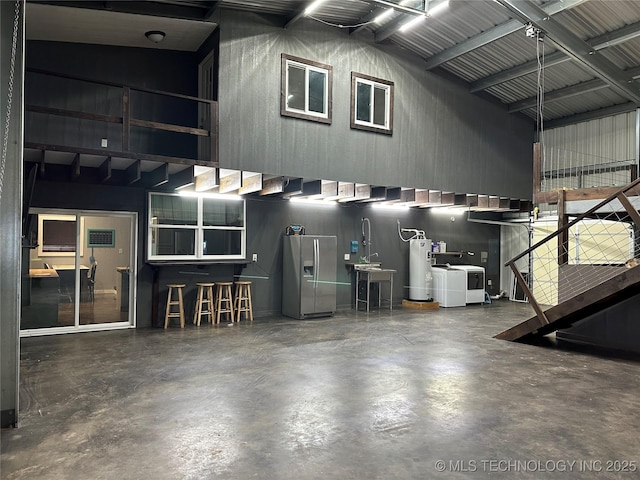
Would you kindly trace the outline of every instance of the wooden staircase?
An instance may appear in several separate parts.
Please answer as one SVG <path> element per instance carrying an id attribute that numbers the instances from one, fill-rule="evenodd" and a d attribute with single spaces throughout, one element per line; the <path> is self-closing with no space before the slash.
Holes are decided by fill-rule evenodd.
<path id="1" fill-rule="evenodd" d="M 623 265 L 608 267 L 612 273 L 598 278 L 598 282 L 592 282 L 585 288 L 575 290 L 575 295 L 560 299 L 558 304 L 545 308 L 535 297 L 528 278 L 519 271 L 516 262 L 526 256 L 530 256 L 537 249 L 554 240 L 558 241 L 557 256 L 554 261 L 559 270 L 567 268 L 569 247 L 569 229 L 583 220 L 597 217 L 601 211 L 614 208 L 610 204 L 614 202 L 620 210 L 626 223 L 633 222 L 637 233 L 640 228 L 640 215 L 628 197 L 637 194 L 640 178 L 628 185 L 615 191 L 602 201 L 570 222 L 566 216 L 562 215 L 564 205 L 558 203 L 559 229 L 506 263 L 512 270 L 519 285 L 525 293 L 536 315 L 498 334 L 494 338 L 512 341 L 526 341 L 538 336 L 543 336 L 560 329 L 568 328 L 576 322 L 640 293 L 640 265 L 629 268 Z M 634 246 L 635 257 L 640 256 L 637 237 Z"/>
<path id="2" fill-rule="evenodd" d="M 584 292 L 558 305 L 552 307 L 544 311 L 545 319 L 540 319 L 537 315 L 498 334 L 494 338 L 512 341 L 526 341 L 535 336 L 544 336 L 557 330 L 567 328 L 576 322 L 588 316 L 603 310 L 612 305 L 640 293 L 640 268 L 637 266 L 632 268 L 620 268 L 624 270 L 616 276 L 607 280 L 603 283 Z"/>

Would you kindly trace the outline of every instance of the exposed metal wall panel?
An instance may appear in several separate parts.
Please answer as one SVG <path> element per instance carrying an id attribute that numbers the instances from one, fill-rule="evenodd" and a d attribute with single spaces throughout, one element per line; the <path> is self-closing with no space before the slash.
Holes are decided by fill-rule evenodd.
<path id="1" fill-rule="evenodd" d="M 506 109 L 469 94 L 464 86 L 457 85 L 424 70 L 416 58 L 393 47 L 375 46 L 325 26 L 304 19 L 285 31 L 274 27 L 258 16 L 222 10 L 219 20 L 221 26 L 220 75 L 220 160 L 223 167 L 293 176 L 472 193 L 485 193 L 530 199 L 531 191 L 531 147 L 533 128 L 530 122 L 507 114 Z M 280 60 L 282 52 L 333 65 L 334 71 L 333 124 L 326 125 L 280 116 Z M 394 133 L 392 137 L 349 129 L 351 70 L 395 81 Z"/>
<path id="2" fill-rule="evenodd" d="M 20 3 L 19 10 L 20 19 L 17 38 L 12 101 L 6 160 L 0 205 L 0 243 L 3 247 L 0 259 L 0 396 L 2 428 L 14 426 L 18 419 L 19 363 L 19 339 L 18 335 L 20 307 L 21 257 L 22 167 L 22 110 L 23 82 L 24 28 L 24 2 Z M 0 109 L 2 121 L 2 136 L 5 131 L 9 78 L 16 2 L 0 2 L 0 81 L 2 85 L 0 103 Z"/>
<path id="3" fill-rule="evenodd" d="M 553 129 L 545 131 L 544 136 L 545 150 L 552 149 L 562 152 L 572 152 L 573 155 L 560 155 L 567 163 L 571 157 L 574 163 L 579 162 L 589 164 L 607 163 L 617 161 L 631 160 L 635 158 L 635 112 L 628 113 Z M 557 166 L 564 168 L 571 165 L 560 160 Z"/>

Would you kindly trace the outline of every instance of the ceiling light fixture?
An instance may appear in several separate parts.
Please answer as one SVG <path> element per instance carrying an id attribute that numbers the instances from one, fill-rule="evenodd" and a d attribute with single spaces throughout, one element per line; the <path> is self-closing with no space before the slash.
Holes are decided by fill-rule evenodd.
<path id="1" fill-rule="evenodd" d="M 166 35 L 165 32 L 157 30 L 151 30 L 153 31 L 148 31 L 144 34 L 150 41 L 157 44 L 163 41 Z"/>
<path id="2" fill-rule="evenodd" d="M 412 28 L 426 19 L 426 16 L 423 15 L 419 15 L 414 18 L 403 25 L 399 28 L 400 32 L 405 32 L 410 29 Z"/>
<path id="3" fill-rule="evenodd" d="M 386 10 L 373 19 L 374 23 L 380 23 L 396 11 L 392 8 Z"/>
<path id="4" fill-rule="evenodd" d="M 316 0 L 307 7 L 304 12 L 305 15 L 309 15 L 310 14 L 317 9 L 317 7 L 325 1 L 326 0 Z"/>
<path id="5" fill-rule="evenodd" d="M 430 4 L 427 12 L 428 16 L 432 17 L 440 13 L 449 7 L 449 0 L 445 0 L 445 1 L 435 4 L 432 8 Z"/>

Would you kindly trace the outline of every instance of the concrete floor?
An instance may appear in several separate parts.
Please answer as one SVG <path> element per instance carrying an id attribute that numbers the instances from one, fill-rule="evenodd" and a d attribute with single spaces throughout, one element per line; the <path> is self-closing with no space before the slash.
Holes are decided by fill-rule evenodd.
<path id="1" fill-rule="evenodd" d="M 611 357 L 567 349 L 510 343 L 490 337 L 530 315 L 530 306 L 503 301 L 489 305 L 421 312 L 398 310 L 344 315 L 308 321 L 275 318 L 232 326 L 117 331 L 22 339 L 21 427 L 2 432 L 1 478 L 6 479 L 324 479 L 589 478 L 638 478 L 640 423 L 640 363 L 637 358 Z"/>

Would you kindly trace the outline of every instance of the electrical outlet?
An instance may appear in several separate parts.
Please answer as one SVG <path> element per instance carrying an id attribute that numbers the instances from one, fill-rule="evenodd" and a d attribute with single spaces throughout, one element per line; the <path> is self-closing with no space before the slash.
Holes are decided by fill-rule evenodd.
<path id="1" fill-rule="evenodd" d="M 492 280 L 490 279 L 487 280 L 487 285 L 490 286 L 492 286 Z"/>
<path id="2" fill-rule="evenodd" d="M 346 261 L 350 260 L 350 254 L 346 253 L 345 255 L 344 253 L 344 260 Z"/>
<path id="3" fill-rule="evenodd" d="M 108 139 L 106 138 L 102 138 L 101 141 L 101 147 L 103 148 L 107 148 L 108 144 Z"/>
<path id="4" fill-rule="evenodd" d="M 255 252 L 252 256 L 252 262 L 257 262 L 258 260 L 258 254 L 256 253 Z"/>

